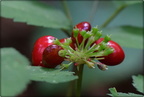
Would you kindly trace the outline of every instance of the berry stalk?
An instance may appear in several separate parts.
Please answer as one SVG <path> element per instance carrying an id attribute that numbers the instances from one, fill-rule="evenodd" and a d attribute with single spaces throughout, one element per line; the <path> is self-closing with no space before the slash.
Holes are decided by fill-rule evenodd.
<path id="1" fill-rule="evenodd" d="M 80 97 L 81 95 L 82 81 L 83 72 L 84 64 L 80 65 L 78 68 L 80 69 L 77 69 L 76 74 L 78 75 L 79 79 L 77 81 L 76 96 L 76 97 Z"/>

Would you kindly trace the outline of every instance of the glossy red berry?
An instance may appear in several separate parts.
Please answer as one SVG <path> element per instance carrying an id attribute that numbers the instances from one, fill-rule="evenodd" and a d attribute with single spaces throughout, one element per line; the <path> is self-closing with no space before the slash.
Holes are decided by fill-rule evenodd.
<path id="1" fill-rule="evenodd" d="M 78 24 L 73 28 L 77 28 L 81 31 L 83 30 L 86 31 L 90 31 L 91 30 L 91 26 L 89 22 L 82 22 Z M 83 40 L 83 36 L 79 33 L 78 34 L 78 41 L 80 44 Z M 76 40 L 73 35 L 73 31 L 72 34 L 72 40 L 75 44 L 76 42 Z"/>
<path id="2" fill-rule="evenodd" d="M 56 66 L 60 64 L 64 61 L 64 57 L 59 56 L 58 52 L 63 49 L 63 48 L 57 45 L 52 45 L 48 46 L 45 50 L 44 49 L 42 62 L 45 66 L 46 67 L 51 68 L 55 68 Z"/>
<path id="3" fill-rule="evenodd" d="M 107 45 L 115 50 L 114 51 L 114 52 L 108 55 L 109 56 L 104 56 L 104 59 L 100 60 L 99 61 L 109 66 L 112 66 L 120 64 L 124 59 L 125 57 L 124 51 L 123 50 L 119 44 L 111 40 L 109 41 L 108 41 Z M 94 43 L 98 44 L 104 40 L 104 38 L 101 38 Z"/>
<path id="4" fill-rule="evenodd" d="M 55 37 L 47 35 L 48 36 L 43 36 L 36 40 L 36 41 L 33 48 L 32 55 L 32 65 L 35 66 L 40 66 L 45 67 L 42 63 L 42 55 L 45 48 L 53 44 L 53 39 L 54 41 Z"/>

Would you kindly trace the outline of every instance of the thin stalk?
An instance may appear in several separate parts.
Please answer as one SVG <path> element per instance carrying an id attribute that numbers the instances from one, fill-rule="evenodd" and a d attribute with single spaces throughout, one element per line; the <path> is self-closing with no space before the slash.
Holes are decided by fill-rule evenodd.
<path id="1" fill-rule="evenodd" d="M 67 36 L 71 36 L 71 34 L 69 33 L 72 29 L 73 28 L 71 15 L 67 4 L 66 0 L 62 0 L 62 3 L 64 11 L 66 15 L 70 22 L 70 29 L 71 27 L 70 31 L 64 29 L 60 29 L 65 32 L 66 35 L 67 33 Z"/>
<path id="2" fill-rule="evenodd" d="M 65 97 L 74 97 L 75 95 L 76 85 L 76 81 L 78 80 L 74 80 L 70 82 L 69 87 L 67 92 L 67 96 Z M 71 71 L 76 71 L 77 67 L 76 69 L 76 65 L 75 67 L 73 63 L 72 67 L 73 65 L 72 69 L 74 69 Z"/>
<path id="3" fill-rule="evenodd" d="M 64 9 L 64 11 L 67 17 L 70 21 L 72 24 L 72 20 L 70 12 L 68 7 L 67 4 L 66 0 L 62 0 L 62 4 Z"/>
<path id="4" fill-rule="evenodd" d="M 94 16 L 95 16 L 98 5 L 99 1 L 93 1 L 92 9 L 91 10 L 89 18 L 90 23 L 92 23 L 94 20 Z"/>
<path id="5" fill-rule="evenodd" d="M 83 70 L 84 64 L 82 64 L 81 66 L 80 64 L 79 70 L 77 70 L 78 79 L 77 82 L 77 86 L 76 93 L 76 97 L 80 97 L 81 95 L 82 82 Z"/>
<path id="6" fill-rule="evenodd" d="M 65 97 L 74 97 L 74 93 L 76 88 L 75 83 L 76 85 L 76 80 L 74 80 L 70 82 L 69 87 L 67 92 L 67 96 Z"/>
<path id="7" fill-rule="evenodd" d="M 105 27 L 118 15 L 127 5 L 121 5 L 123 6 L 118 7 L 110 17 L 102 24 L 100 28 L 104 28 Z"/>

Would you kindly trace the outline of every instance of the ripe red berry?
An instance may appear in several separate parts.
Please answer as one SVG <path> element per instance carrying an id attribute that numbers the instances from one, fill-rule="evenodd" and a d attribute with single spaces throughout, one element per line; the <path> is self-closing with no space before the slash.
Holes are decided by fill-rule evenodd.
<path id="1" fill-rule="evenodd" d="M 86 31 L 90 31 L 91 30 L 91 26 L 89 22 L 82 22 L 78 24 L 73 28 L 78 28 L 80 31 L 85 30 Z M 77 36 L 79 44 L 82 42 L 83 38 L 83 37 L 79 32 L 78 34 L 78 38 Z M 73 43 L 76 43 L 76 40 L 73 35 L 74 33 L 72 31 L 72 39 Z"/>
<path id="2" fill-rule="evenodd" d="M 124 51 L 123 50 L 119 44 L 111 40 L 109 41 L 108 41 L 107 45 L 115 50 L 114 51 L 114 52 L 108 55 L 109 56 L 104 56 L 104 59 L 100 60 L 99 61 L 109 66 L 112 66 L 120 64 L 124 59 L 125 57 Z M 104 40 L 104 38 L 101 38 L 94 43 L 98 44 Z"/>
<path id="3" fill-rule="evenodd" d="M 36 40 L 36 41 L 33 48 L 32 55 L 32 65 L 35 66 L 40 66 L 45 67 L 42 63 L 42 55 L 45 48 L 53 44 L 53 39 L 54 41 L 55 37 L 47 35 L 48 36 L 43 36 Z"/>
<path id="4" fill-rule="evenodd" d="M 61 46 L 55 45 L 51 45 L 49 46 L 44 50 L 43 55 L 42 63 L 46 66 L 45 67 L 51 68 L 55 68 L 56 66 L 60 64 L 64 61 L 64 57 L 59 56 L 58 53 L 59 51 L 63 49 Z"/>

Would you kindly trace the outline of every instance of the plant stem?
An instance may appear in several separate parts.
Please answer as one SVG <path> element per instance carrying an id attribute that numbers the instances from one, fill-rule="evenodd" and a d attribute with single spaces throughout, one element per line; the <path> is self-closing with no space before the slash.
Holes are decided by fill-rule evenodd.
<path id="1" fill-rule="evenodd" d="M 72 20 L 70 12 L 68 8 L 66 0 L 62 0 L 62 4 L 64 8 L 65 13 L 67 17 L 70 21 L 72 24 Z"/>
<path id="2" fill-rule="evenodd" d="M 73 97 L 74 95 L 74 94 L 75 90 L 74 92 L 76 85 L 75 87 L 76 81 L 77 80 L 74 80 L 70 82 L 69 86 L 66 97 Z"/>
<path id="3" fill-rule="evenodd" d="M 70 32 L 72 29 L 73 28 L 71 15 L 68 7 L 67 4 L 66 0 L 62 0 L 62 3 L 64 11 L 66 15 L 70 22 L 70 29 L 71 27 Z M 62 29 L 60 30 L 64 31 L 67 35 L 67 36 L 71 36 L 71 35 L 68 30 Z"/>
<path id="4" fill-rule="evenodd" d="M 99 2 L 99 1 L 94 0 L 93 3 L 92 7 L 89 18 L 90 23 L 92 23 L 94 21 L 94 17 L 96 13 L 97 7 L 99 6 L 97 6 Z"/>
<path id="5" fill-rule="evenodd" d="M 104 28 L 105 27 L 118 15 L 127 5 L 121 5 L 121 6 L 117 8 L 111 16 L 102 24 L 100 28 Z"/>
<path id="6" fill-rule="evenodd" d="M 74 97 L 75 96 L 76 84 L 76 80 L 74 80 L 70 82 L 68 90 L 67 95 L 66 97 Z M 72 69 L 74 69 L 71 71 L 76 71 L 77 67 L 76 69 L 76 65 L 75 67 L 73 63 L 72 67 L 73 65 Z"/>
<path id="7" fill-rule="evenodd" d="M 79 70 L 76 71 L 78 72 L 76 72 L 78 76 L 77 85 L 76 93 L 76 97 L 80 97 L 81 95 L 82 82 L 83 70 L 84 64 L 83 64 L 79 66 Z"/>

